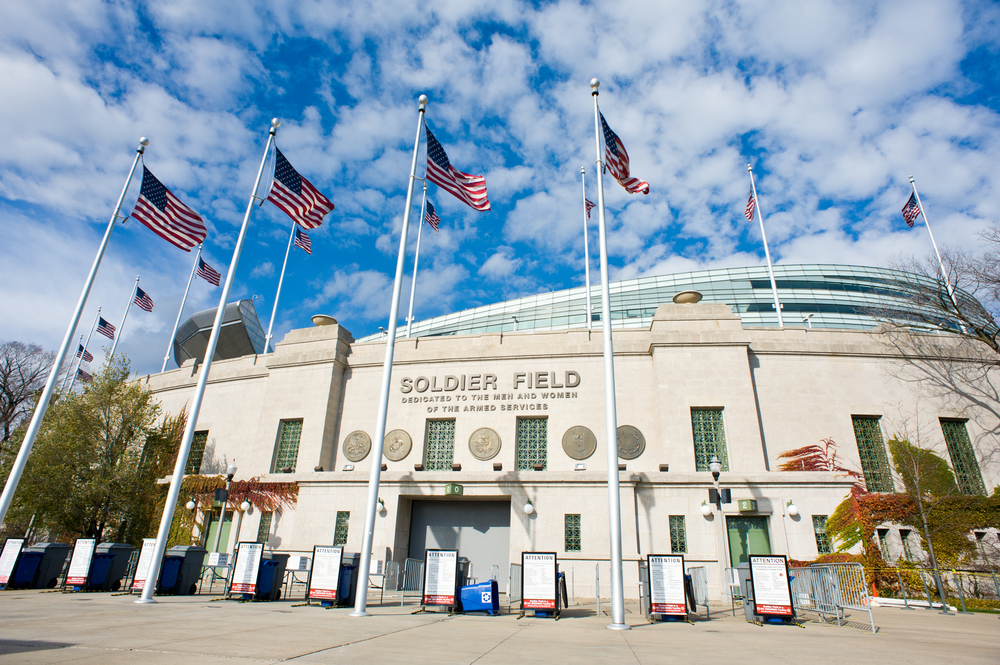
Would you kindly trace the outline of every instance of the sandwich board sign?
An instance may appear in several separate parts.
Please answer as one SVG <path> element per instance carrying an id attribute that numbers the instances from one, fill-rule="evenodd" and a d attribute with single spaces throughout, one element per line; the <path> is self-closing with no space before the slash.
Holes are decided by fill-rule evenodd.
<path id="1" fill-rule="evenodd" d="M 783 555 L 750 555 L 749 560 L 750 573 L 754 599 L 755 615 L 788 619 L 794 618 L 787 564 L 787 558 Z"/>
<path id="2" fill-rule="evenodd" d="M 649 583 L 649 598 L 650 602 L 649 613 L 655 615 L 687 616 L 687 611 L 684 581 L 684 559 L 682 555 L 657 555 L 649 554 L 647 560 Z"/>
<path id="3" fill-rule="evenodd" d="M 244 594 L 252 594 L 256 592 L 261 560 L 263 551 L 263 543 L 251 542 L 241 542 L 238 546 L 231 583 L 227 595 L 235 593 Z"/>
<path id="4" fill-rule="evenodd" d="M 82 587 L 87 584 L 91 569 L 94 554 L 96 547 L 96 539 L 77 539 L 73 551 L 72 556 L 64 586 Z"/>
<path id="5" fill-rule="evenodd" d="M 421 606 L 448 606 L 454 608 L 456 604 L 458 564 L 458 550 L 446 550 L 430 549 L 425 551 L 424 575 Z"/>
<path id="6" fill-rule="evenodd" d="M 145 585 L 152 560 L 156 541 L 156 538 L 144 538 L 136 566 L 134 578 L 131 586 L 131 590 L 142 590 Z"/>
<path id="7" fill-rule="evenodd" d="M 521 616 L 526 610 L 545 611 L 551 611 L 558 618 L 558 595 L 557 582 L 558 578 L 557 555 L 553 552 L 522 552 L 522 589 Z"/>
<path id="8" fill-rule="evenodd" d="M 11 583 L 24 543 L 24 539 L 7 539 L 0 554 L 0 588 L 5 588 Z"/>
<path id="9" fill-rule="evenodd" d="M 335 605 L 338 594 L 344 548 L 339 546 L 314 546 L 313 553 L 313 564 L 309 575 L 306 598 L 307 603 L 314 599 L 320 600 L 323 605 Z"/>

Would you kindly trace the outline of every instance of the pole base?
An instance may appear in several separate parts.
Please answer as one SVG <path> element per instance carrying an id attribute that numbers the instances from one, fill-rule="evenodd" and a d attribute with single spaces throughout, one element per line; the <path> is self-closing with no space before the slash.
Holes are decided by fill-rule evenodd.
<path id="1" fill-rule="evenodd" d="M 622 631 L 631 630 L 631 627 L 626 624 L 622 623 L 613 623 L 606 626 L 607 629 L 612 630 L 618 630 Z"/>
<path id="2" fill-rule="evenodd" d="M 371 617 L 371 614 L 363 610 L 360 611 L 356 610 L 349 613 L 349 616 L 356 617 Z"/>
<path id="3" fill-rule="evenodd" d="M 158 602 L 154 599 L 147 599 L 141 598 L 134 601 L 132 601 L 136 604 L 155 604 Z"/>

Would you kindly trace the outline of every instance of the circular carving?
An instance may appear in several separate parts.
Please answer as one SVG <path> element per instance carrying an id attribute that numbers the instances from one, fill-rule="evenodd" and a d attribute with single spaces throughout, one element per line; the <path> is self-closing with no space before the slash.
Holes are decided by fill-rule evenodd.
<path id="1" fill-rule="evenodd" d="M 411 438 L 407 432 L 401 429 L 396 429 L 387 434 L 384 440 L 383 453 L 386 458 L 391 461 L 401 461 L 408 455 L 412 447 L 412 442 Z"/>
<path id="2" fill-rule="evenodd" d="M 350 462 L 358 462 L 364 459 L 370 451 L 371 447 L 371 439 L 369 435 L 363 431 L 358 430 L 353 432 L 346 437 L 343 444 L 343 449 L 344 455 Z"/>
<path id="3" fill-rule="evenodd" d="M 597 445 L 596 437 L 590 429 L 584 426 L 573 426 L 566 431 L 562 438 L 562 445 L 565 452 L 570 458 L 577 460 L 583 460 L 588 458 L 595 452 Z"/>
<path id="4" fill-rule="evenodd" d="M 643 434 L 635 427 L 628 425 L 618 426 L 617 433 L 618 455 L 620 459 L 631 460 L 640 456 L 644 450 L 645 446 L 645 440 Z"/>
<path id="5" fill-rule="evenodd" d="M 480 428 L 473 433 L 469 440 L 469 448 L 474 457 L 480 460 L 485 461 L 493 458 L 499 453 L 501 446 L 501 440 L 498 434 L 492 428 Z"/>

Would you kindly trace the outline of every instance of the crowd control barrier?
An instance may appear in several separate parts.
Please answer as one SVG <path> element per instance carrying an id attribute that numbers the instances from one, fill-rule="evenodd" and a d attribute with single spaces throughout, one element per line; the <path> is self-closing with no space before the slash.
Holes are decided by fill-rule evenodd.
<path id="1" fill-rule="evenodd" d="M 521 564 L 511 564 L 510 567 L 508 589 L 508 613 L 510 613 L 512 607 L 516 604 L 520 604 L 522 600 L 521 594 L 522 590 L 522 568 Z"/>
<path id="2" fill-rule="evenodd" d="M 691 577 L 692 594 L 695 605 L 695 612 L 700 605 L 706 609 L 706 618 L 710 618 L 709 608 L 707 572 L 703 566 L 689 568 L 687 572 Z"/>
<path id="3" fill-rule="evenodd" d="M 403 578 L 401 588 L 400 608 L 404 605 L 405 599 L 408 594 L 416 596 L 420 601 L 423 588 L 423 583 L 424 561 L 421 559 L 415 559 L 407 558 L 404 563 Z"/>
<path id="4" fill-rule="evenodd" d="M 797 611 L 809 611 L 818 613 L 825 623 L 827 614 L 833 615 L 839 627 L 846 616 L 844 611 L 850 609 L 867 613 L 872 632 L 876 632 L 870 605 L 870 599 L 862 565 L 856 562 L 813 565 L 806 568 L 793 568 L 789 569 L 793 603 Z"/>

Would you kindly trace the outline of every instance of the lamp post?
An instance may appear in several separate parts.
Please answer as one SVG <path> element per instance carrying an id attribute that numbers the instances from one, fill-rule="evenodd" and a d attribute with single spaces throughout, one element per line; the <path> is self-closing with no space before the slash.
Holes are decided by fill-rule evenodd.
<path id="1" fill-rule="evenodd" d="M 225 512 L 228 502 L 229 491 L 231 487 L 232 481 L 237 471 L 237 467 L 234 460 L 228 466 L 226 472 L 227 475 L 224 495 L 221 500 L 222 504 L 220 511 L 220 517 L 213 549 L 215 552 L 219 552 L 219 549 L 224 522 Z"/>
<path id="2" fill-rule="evenodd" d="M 726 537 L 726 526 L 723 519 L 721 506 L 722 500 L 719 480 L 722 468 L 722 465 L 717 456 L 713 454 L 713 457 L 709 463 L 709 469 L 712 475 L 715 492 L 715 500 L 716 508 L 720 515 L 716 528 L 717 546 L 717 551 L 719 559 L 719 571 L 720 579 L 724 579 L 726 566 L 725 559 L 725 550 L 727 549 L 728 541 Z M 703 506 L 703 513 L 707 517 L 711 510 L 709 506 Z M 709 508 L 707 513 L 704 508 Z"/>
<path id="3" fill-rule="evenodd" d="M 719 481 L 722 465 L 716 456 L 713 455 L 713 457 L 709 464 L 709 469 L 712 474 L 715 491 L 716 507 L 721 513 L 721 494 L 719 485 Z"/>

